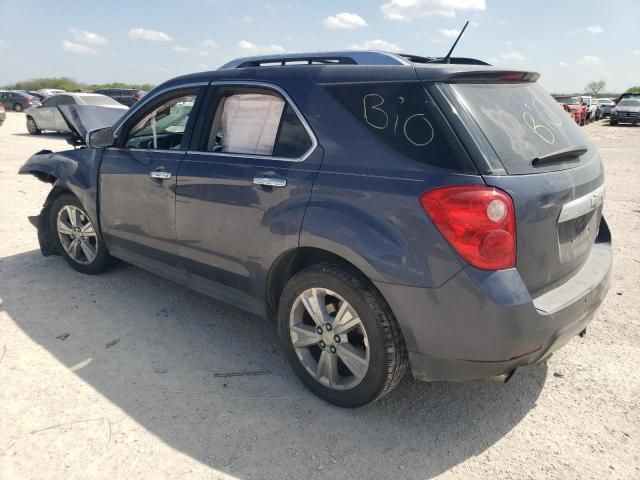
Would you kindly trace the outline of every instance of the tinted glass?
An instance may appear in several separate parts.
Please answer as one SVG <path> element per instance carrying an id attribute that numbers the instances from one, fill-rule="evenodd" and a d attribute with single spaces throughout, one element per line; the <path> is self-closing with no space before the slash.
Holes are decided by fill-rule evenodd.
<path id="1" fill-rule="evenodd" d="M 281 121 L 280 128 L 273 153 L 274 156 L 289 158 L 300 158 L 312 147 L 312 141 L 307 131 L 296 113 L 291 106 L 286 105 Z"/>
<path id="2" fill-rule="evenodd" d="M 380 140 L 398 152 L 413 160 L 436 167 L 466 172 L 474 171 L 469 159 L 461 148 L 455 135 L 430 96 L 419 82 L 411 83 L 355 84 L 333 85 L 325 86 L 326 90 L 358 121 Z"/>
<path id="3" fill-rule="evenodd" d="M 623 100 L 619 102 L 618 106 L 621 107 L 640 107 L 640 100 Z"/>
<path id="4" fill-rule="evenodd" d="M 63 95 L 59 97 L 58 98 L 57 105 L 73 105 L 77 102 L 71 97 L 67 95 Z"/>
<path id="5" fill-rule="evenodd" d="M 57 96 L 51 96 L 53 97 L 49 97 L 42 101 L 42 107 L 54 107 L 58 105 L 58 101 L 59 97 Z"/>
<path id="6" fill-rule="evenodd" d="M 154 149 L 181 149 L 182 141 L 188 120 L 195 101 L 195 95 L 184 95 L 164 102 L 137 122 L 131 129 L 126 138 L 125 147 L 131 148 Z"/>
<path id="7" fill-rule="evenodd" d="M 578 129 L 575 122 L 551 96 L 536 83 L 523 83 L 521 84 L 452 84 L 451 87 L 460 100 L 464 104 L 486 136 L 509 174 L 519 174 L 537 171 L 531 163 L 535 158 L 557 152 L 561 150 L 585 146 L 588 142 Z M 555 164 L 545 164 L 546 170 L 568 168 L 566 163 L 559 162 Z"/>

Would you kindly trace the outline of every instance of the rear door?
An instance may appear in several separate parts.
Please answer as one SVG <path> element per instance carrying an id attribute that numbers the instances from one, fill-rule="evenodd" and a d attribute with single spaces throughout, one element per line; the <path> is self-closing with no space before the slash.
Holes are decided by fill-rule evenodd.
<path id="1" fill-rule="evenodd" d="M 43 100 L 41 106 L 36 109 L 35 118 L 38 128 L 45 130 L 57 130 L 56 114 L 60 115 L 57 107 L 59 99 L 58 94 Z"/>
<path id="2" fill-rule="evenodd" d="M 455 107 L 467 129 L 482 145 L 483 154 L 503 167 L 485 171 L 483 177 L 486 184 L 502 189 L 512 197 L 516 210 L 517 246 L 517 268 L 529 290 L 534 297 L 567 280 L 588 258 L 600 225 L 604 192 L 603 168 L 597 150 L 582 134 L 572 120 L 549 94 L 534 82 L 488 83 L 478 81 L 474 83 L 459 82 L 432 87 Z"/>
<path id="3" fill-rule="evenodd" d="M 267 271 L 280 254 L 298 245 L 300 227 L 316 173 L 322 160 L 322 153 L 313 134 L 291 99 L 280 88 L 239 83 L 211 87 L 207 102 L 207 115 L 202 116 L 201 134 L 187 153 L 178 175 L 176 207 L 178 242 L 192 288 L 201 290 L 252 311 L 261 312 L 264 286 Z"/>
<path id="4" fill-rule="evenodd" d="M 55 130 L 62 132 L 68 132 L 69 130 L 68 126 L 59 111 L 58 108 L 54 109 L 52 114 L 55 127 Z M 57 106 L 70 105 L 74 105 L 77 103 L 73 96 L 67 95 L 59 95 L 58 97 Z"/>
<path id="5" fill-rule="evenodd" d="M 162 273 L 180 281 L 181 264 L 177 256 L 178 251 L 175 224 L 175 201 L 176 175 L 183 159 L 190 134 L 201 87 L 175 88 L 162 94 L 129 117 L 118 131 L 115 146 L 105 149 L 100 169 L 100 213 L 101 227 L 107 244 L 114 254 L 152 270 L 161 269 Z"/>

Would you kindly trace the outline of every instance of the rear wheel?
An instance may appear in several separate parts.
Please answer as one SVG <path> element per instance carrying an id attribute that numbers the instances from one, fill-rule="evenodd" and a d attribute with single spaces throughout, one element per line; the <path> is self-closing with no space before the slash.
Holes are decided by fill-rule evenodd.
<path id="1" fill-rule="evenodd" d="M 405 374 L 408 364 L 408 358 L 402 335 L 393 315 L 384 301 L 371 285 L 356 272 L 336 265 L 322 264 L 310 267 L 295 275 L 287 284 L 280 300 L 278 320 L 279 335 L 286 355 L 295 372 L 305 386 L 322 399 L 337 406 L 348 407 L 359 407 L 380 398 L 394 389 Z"/>
<path id="2" fill-rule="evenodd" d="M 26 124 L 28 132 L 33 135 L 39 135 L 41 132 L 33 118 L 29 116 L 27 119 Z"/>
<path id="3" fill-rule="evenodd" d="M 87 274 L 97 274 L 103 272 L 112 264 L 113 260 L 84 209 L 76 197 L 70 194 L 64 194 L 55 199 L 51 208 L 50 225 L 51 231 L 55 233 L 55 237 L 58 250 L 68 264 L 78 271 Z"/>

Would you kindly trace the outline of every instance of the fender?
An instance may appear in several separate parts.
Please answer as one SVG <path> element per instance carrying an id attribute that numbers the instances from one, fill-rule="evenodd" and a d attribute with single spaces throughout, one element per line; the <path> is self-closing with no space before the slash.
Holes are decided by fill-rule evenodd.
<path id="1" fill-rule="evenodd" d="M 19 170 L 18 174 L 30 174 L 47 183 L 53 183 L 53 188 L 45 201 L 39 216 L 28 217 L 30 221 L 38 230 L 38 236 L 42 255 L 47 256 L 58 253 L 53 235 L 50 231 L 48 219 L 51 203 L 61 194 L 68 191 L 75 195 L 83 206 L 96 229 L 99 236 L 100 234 L 97 201 L 99 165 L 102 157 L 103 149 L 95 149 L 82 148 L 60 152 L 41 151 L 31 156 Z"/>
<path id="2" fill-rule="evenodd" d="M 317 195 L 315 191 L 306 212 L 300 237 L 300 247 L 313 247 L 331 252 L 350 262 L 367 276 L 371 281 L 434 288 L 441 286 L 460 271 L 465 266 L 444 244 L 425 245 L 438 234 L 426 219 L 415 218 L 405 223 L 394 222 L 393 216 L 401 219 L 400 215 L 384 216 L 379 213 L 384 210 L 371 198 L 359 200 Z M 412 213 L 400 202 L 394 206 L 392 197 L 381 198 L 387 210 L 395 208 L 406 218 Z M 423 254 L 427 247 L 432 255 Z M 423 213 L 415 209 L 418 216 Z"/>

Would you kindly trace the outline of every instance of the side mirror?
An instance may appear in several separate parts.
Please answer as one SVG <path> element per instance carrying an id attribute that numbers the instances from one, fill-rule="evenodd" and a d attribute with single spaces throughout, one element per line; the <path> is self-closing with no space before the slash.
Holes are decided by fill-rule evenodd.
<path id="1" fill-rule="evenodd" d="M 88 147 L 93 148 L 100 148 L 112 146 L 114 142 L 113 132 L 111 127 L 106 127 L 99 129 L 93 130 L 87 133 L 86 143 Z"/>

